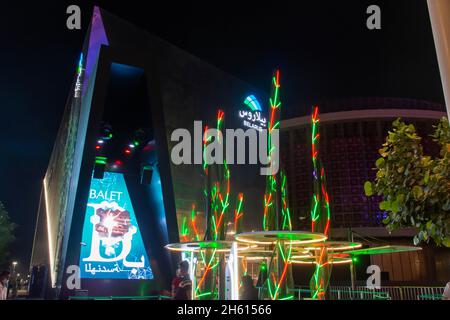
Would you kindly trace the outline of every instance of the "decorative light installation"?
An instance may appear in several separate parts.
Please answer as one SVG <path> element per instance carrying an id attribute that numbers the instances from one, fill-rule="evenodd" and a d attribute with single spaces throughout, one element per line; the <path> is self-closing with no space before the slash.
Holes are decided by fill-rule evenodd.
<path id="1" fill-rule="evenodd" d="M 183 215 L 181 218 L 181 223 L 179 231 L 180 239 L 181 242 L 184 243 L 195 241 L 200 241 L 200 235 L 197 226 L 197 214 L 196 205 L 192 204 L 191 210 L 189 214 L 187 215 Z"/>
<path id="2" fill-rule="evenodd" d="M 183 242 L 170 244 L 165 247 L 169 250 L 181 252 L 190 254 L 192 281 L 193 279 L 192 294 L 193 299 L 224 299 L 226 294 L 225 286 L 227 270 L 231 278 L 231 293 L 227 296 L 235 300 L 238 296 L 239 273 L 238 262 L 238 250 L 246 249 L 248 246 L 238 248 L 237 243 L 226 240 L 228 225 L 234 225 L 234 229 L 229 234 L 234 234 L 239 230 L 243 215 L 243 208 L 244 194 L 238 193 L 234 215 L 230 214 L 230 195 L 231 191 L 230 178 L 230 172 L 227 163 L 210 165 L 208 157 L 208 147 L 213 142 L 223 148 L 224 141 L 221 134 L 225 113 L 219 109 L 217 113 L 217 129 L 208 131 L 208 126 L 205 126 L 203 136 L 203 169 L 205 180 L 205 185 L 203 192 L 205 199 L 205 230 L 203 235 L 199 234 L 197 223 L 197 212 L 195 204 L 192 205 L 190 218 L 184 217 L 181 224 L 180 235 Z"/>
<path id="3" fill-rule="evenodd" d="M 236 234 L 240 232 L 241 230 L 241 223 L 240 223 L 244 214 L 242 210 L 243 205 L 243 201 L 244 197 L 243 193 L 239 193 L 237 203 L 236 208 L 234 212 L 234 234 Z"/>
<path id="4" fill-rule="evenodd" d="M 279 190 L 278 183 L 279 177 L 278 173 L 273 173 L 272 175 L 268 175 L 266 181 L 266 189 L 264 197 L 264 207 L 263 226 L 263 230 L 267 231 L 272 230 L 279 230 L 277 218 L 277 205 L 279 201 L 276 197 Z M 273 130 L 279 128 L 280 124 L 280 120 L 281 101 L 279 101 L 280 74 L 278 69 L 272 79 L 272 95 L 269 101 L 270 103 L 270 118 L 268 130 L 268 143 L 267 147 L 268 153 L 269 166 L 273 167 L 273 161 L 278 161 L 273 156 L 276 148 L 280 147 L 272 144 L 272 140 Z M 291 225 L 290 220 L 288 225 Z"/>
<path id="5" fill-rule="evenodd" d="M 313 193 L 311 209 L 311 228 L 312 232 L 321 232 L 326 236 L 328 236 L 330 225 L 330 209 L 329 196 L 327 192 L 325 172 L 319 157 L 319 141 L 320 137 L 319 128 L 319 109 L 316 105 L 313 109 L 311 124 L 311 144 L 313 168 Z M 327 247 L 323 245 L 316 253 L 316 265 L 315 270 L 310 282 L 310 287 L 313 299 L 323 299 L 325 295 L 331 274 L 331 263 L 329 263 Z"/>
<path id="6" fill-rule="evenodd" d="M 206 205 L 205 216 L 206 214 L 206 227 L 204 241 L 215 241 L 218 243 L 226 240 L 226 229 L 228 225 L 228 220 L 231 220 L 228 214 L 230 207 L 230 171 L 225 160 L 221 165 L 217 164 L 210 166 L 207 160 L 207 147 L 213 140 L 221 146 L 224 142 L 221 133 L 225 116 L 224 111 L 219 109 L 217 113 L 216 135 L 214 136 L 209 133 L 207 125 L 204 130 L 203 143 L 203 169 L 205 177 L 205 184 L 204 193 Z M 215 249 L 208 248 L 199 252 L 199 262 L 204 268 L 203 274 L 197 283 L 194 292 L 194 298 L 199 299 L 217 299 L 224 294 L 223 286 L 225 282 L 225 254 Z M 239 221 L 242 217 L 242 210 L 243 194 L 239 194 L 236 209 L 234 213 L 235 230 L 239 225 Z M 195 224 L 195 217 L 193 214 L 191 220 L 197 241 L 199 237 Z M 219 289 L 218 285 L 219 283 L 223 283 Z"/>
<path id="7" fill-rule="evenodd" d="M 195 241 L 199 241 L 200 240 L 200 236 L 197 228 L 196 219 L 197 214 L 196 209 L 196 208 L 195 204 L 192 204 L 191 214 L 191 218 L 190 223 L 194 232 Z"/>
<path id="8" fill-rule="evenodd" d="M 283 170 L 280 172 L 281 182 L 281 189 L 282 219 L 282 224 L 281 229 L 284 230 L 292 230 L 292 225 L 290 211 L 288 203 L 287 186 L 287 178 Z"/>

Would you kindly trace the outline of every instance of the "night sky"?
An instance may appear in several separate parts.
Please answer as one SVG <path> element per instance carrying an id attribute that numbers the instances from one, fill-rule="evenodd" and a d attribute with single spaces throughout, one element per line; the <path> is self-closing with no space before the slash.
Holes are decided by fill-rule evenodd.
<path id="1" fill-rule="evenodd" d="M 283 99 L 287 116 L 299 115 L 301 106 L 318 100 L 348 97 L 397 97 L 423 99 L 444 104 L 428 12 L 425 0 L 367 1 L 363 0 L 325 1 L 276 1 L 269 3 L 261 1 L 223 1 L 196 2 L 165 1 L 163 6 L 155 1 L 129 1 L 100 2 L 102 7 L 263 90 L 269 90 L 271 72 L 277 67 L 282 71 Z M 92 1 L 43 1 L 24 4 L 2 4 L 0 24 L 2 37 L 0 90 L 1 112 L 0 140 L 2 153 L 0 159 L 0 197 L 18 227 L 17 240 L 12 249 L 12 258 L 17 259 L 22 267 L 22 272 L 27 269 L 31 252 L 40 188 L 73 77 L 92 8 Z M 82 10 L 82 30 L 71 31 L 66 28 L 66 7 L 71 4 L 79 4 Z M 382 11 L 382 30 L 369 31 L 366 27 L 366 7 L 371 4 L 378 4 Z"/>

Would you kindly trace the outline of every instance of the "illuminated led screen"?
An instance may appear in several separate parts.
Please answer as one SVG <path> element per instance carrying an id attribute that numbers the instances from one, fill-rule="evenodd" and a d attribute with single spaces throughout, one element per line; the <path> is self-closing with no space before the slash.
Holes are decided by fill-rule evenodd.
<path id="1" fill-rule="evenodd" d="M 105 172 L 103 180 L 92 178 L 83 229 L 80 259 L 80 278 L 108 279 L 153 279 L 153 275 L 133 208 L 123 175 L 119 173 Z"/>

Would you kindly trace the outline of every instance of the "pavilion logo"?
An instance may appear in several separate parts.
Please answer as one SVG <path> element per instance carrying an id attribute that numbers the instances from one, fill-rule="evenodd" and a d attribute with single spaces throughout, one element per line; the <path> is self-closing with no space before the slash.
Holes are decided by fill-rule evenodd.
<path id="1" fill-rule="evenodd" d="M 273 175 L 277 173 L 279 169 L 279 133 L 278 129 L 272 129 L 270 136 L 267 129 L 257 128 L 250 128 L 244 131 L 243 129 L 225 129 L 225 137 L 221 130 L 213 129 L 202 130 L 203 126 L 201 121 L 194 121 L 194 135 L 192 138 L 191 133 L 188 129 L 180 128 L 173 131 L 171 137 L 171 142 L 177 142 L 173 147 L 171 153 L 171 160 L 175 165 L 188 164 L 224 164 L 224 160 L 228 164 L 244 164 L 261 165 L 260 172 L 261 175 Z M 207 139 L 209 143 L 204 143 Z"/>

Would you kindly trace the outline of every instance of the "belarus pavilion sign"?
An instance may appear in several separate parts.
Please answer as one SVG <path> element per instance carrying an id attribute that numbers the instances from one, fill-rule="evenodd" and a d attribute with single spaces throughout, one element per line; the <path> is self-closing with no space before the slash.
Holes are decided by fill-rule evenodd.
<path id="1" fill-rule="evenodd" d="M 260 104 L 254 95 L 249 95 L 243 102 L 244 106 L 239 112 L 239 117 L 242 119 L 244 127 L 251 128 L 261 131 L 267 128 L 267 119 L 262 115 L 262 109 Z"/>

